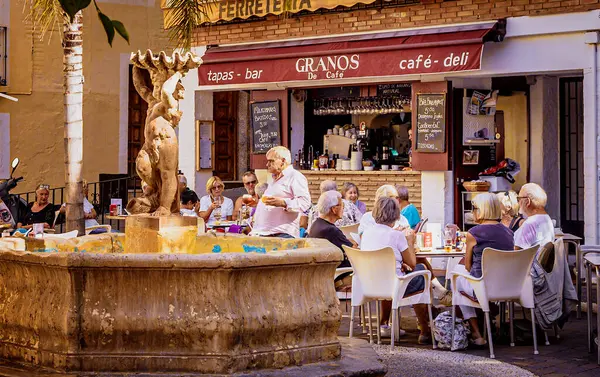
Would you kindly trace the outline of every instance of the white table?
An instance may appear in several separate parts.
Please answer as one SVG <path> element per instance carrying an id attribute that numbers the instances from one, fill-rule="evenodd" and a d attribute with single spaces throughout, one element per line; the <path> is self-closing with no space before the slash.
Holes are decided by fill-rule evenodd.
<path id="1" fill-rule="evenodd" d="M 596 276 L 596 301 L 600 308 L 600 253 L 594 253 L 592 252 L 585 255 L 583 259 L 587 274 L 586 278 L 587 294 L 587 303 L 588 307 L 587 312 L 588 340 L 588 351 L 592 353 L 594 338 L 593 340 L 592 321 L 592 293 L 592 270 L 595 270 Z M 600 311 L 597 315 L 597 320 L 596 327 L 600 333 Z M 598 348 L 597 362 L 600 366 L 600 344 L 597 348 Z M 600 340 L 600 334 L 599 335 L 598 334 Z"/>
<path id="2" fill-rule="evenodd" d="M 416 254 L 417 257 L 435 258 L 454 257 L 464 257 L 466 252 L 458 251 L 454 249 L 450 252 L 446 252 L 443 248 L 436 248 L 429 251 L 417 251 Z"/>

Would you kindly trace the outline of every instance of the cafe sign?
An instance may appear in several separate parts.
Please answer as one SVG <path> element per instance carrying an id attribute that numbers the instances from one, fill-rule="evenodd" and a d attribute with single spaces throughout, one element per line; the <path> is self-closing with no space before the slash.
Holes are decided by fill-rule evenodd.
<path id="1" fill-rule="evenodd" d="M 285 13 L 297 13 L 301 11 L 307 11 L 311 12 L 321 9 L 333 9 L 339 6 L 350 7 L 359 3 L 368 4 L 375 2 L 374 0 L 281 0 L 215 0 L 207 3 L 207 15 L 201 19 L 200 23 L 214 23 L 218 21 L 229 21 L 235 19 L 246 19 L 253 16 L 259 17 L 263 17 L 270 14 L 277 15 Z M 162 7 L 165 12 L 165 25 L 168 29 L 169 9 L 169 2 L 172 0 L 162 0 Z"/>
<path id="2" fill-rule="evenodd" d="M 369 52 L 291 57 L 261 60 L 214 61 L 208 56 L 203 58 L 205 63 L 198 68 L 199 84 L 213 86 L 217 85 L 248 84 L 278 82 L 330 80 L 366 77 L 378 77 L 396 75 L 426 74 L 478 70 L 481 66 L 482 44 L 466 44 L 464 45 L 446 46 L 434 48 L 423 48 L 392 50 L 388 51 L 384 50 Z"/>

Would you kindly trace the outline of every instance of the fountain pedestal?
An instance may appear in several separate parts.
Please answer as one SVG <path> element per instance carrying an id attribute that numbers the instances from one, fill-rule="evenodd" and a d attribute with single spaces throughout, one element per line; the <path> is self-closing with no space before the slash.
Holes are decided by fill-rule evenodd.
<path id="1" fill-rule="evenodd" d="M 196 245 L 197 227 L 198 218 L 186 216 L 162 216 L 139 215 L 135 216 L 128 216 L 125 223 L 126 241 L 126 249 L 128 253 L 186 253 L 190 250 L 195 250 Z"/>

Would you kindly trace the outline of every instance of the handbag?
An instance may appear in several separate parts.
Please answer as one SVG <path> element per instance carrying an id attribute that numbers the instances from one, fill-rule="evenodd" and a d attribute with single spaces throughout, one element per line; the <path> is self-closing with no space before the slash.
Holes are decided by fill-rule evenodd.
<path id="1" fill-rule="evenodd" d="M 459 318 L 456 318 L 454 325 L 454 342 L 451 346 L 452 340 L 452 314 L 446 311 L 439 314 L 434 320 L 434 326 L 433 330 L 435 339 L 436 339 L 438 348 L 443 349 L 449 349 L 452 351 L 468 348 L 468 336 L 470 333 L 470 327 Z"/>

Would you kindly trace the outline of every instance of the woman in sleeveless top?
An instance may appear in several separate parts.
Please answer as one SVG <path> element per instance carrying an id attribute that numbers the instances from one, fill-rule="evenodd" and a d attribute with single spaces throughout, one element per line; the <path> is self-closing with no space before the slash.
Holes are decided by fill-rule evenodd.
<path id="1" fill-rule="evenodd" d="M 521 226 L 525 219 L 519 212 L 519 206 L 516 192 L 512 191 L 501 192 L 496 194 L 497 197 L 501 203 L 502 213 L 501 223 L 507 227 L 514 232 Z"/>
<path id="2" fill-rule="evenodd" d="M 456 267 L 460 270 L 465 270 L 474 277 L 478 278 L 482 276 L 482 260 L 483 250 L 488 247 L 503 250 L 514 250 L 513 232 L 500 222 L 502 212 L 500 202 L 494 193 L 484 193 L 476 196 L 472 201 L 474 218 L 477 225 L 468 231 L 467 236 L 465 260 L 465 264 Z M 461 305 L 460 307 L 464 320 L 468 320 L 472 329 L 472 337 L 476 345 L 484 345 L 486 342 L 481 335 L 479 330 L 475 308 Z M 458 291 L 467 296 L 475 298 L 473 289 L 465 278 L 459 277 L 456 282 Z"/>

